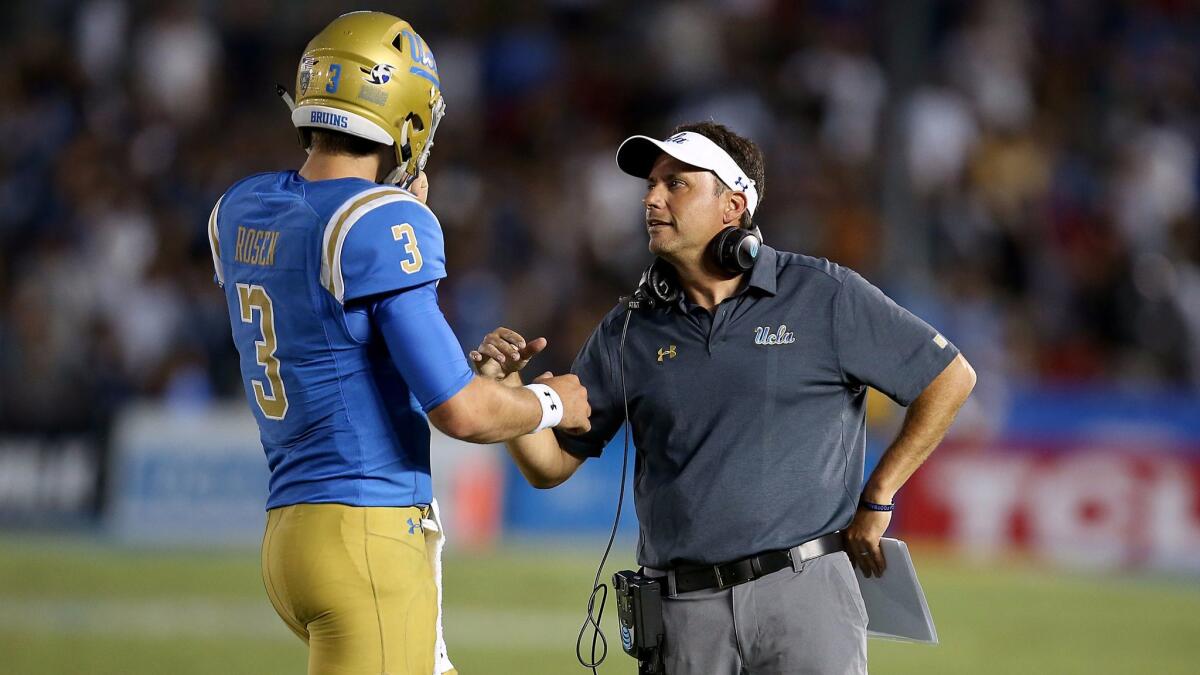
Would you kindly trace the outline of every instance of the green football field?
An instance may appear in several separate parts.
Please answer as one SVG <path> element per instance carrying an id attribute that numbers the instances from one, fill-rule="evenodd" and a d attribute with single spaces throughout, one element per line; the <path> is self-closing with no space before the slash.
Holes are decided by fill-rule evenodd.
<path id="1" fill-rule="evenodd" d="M 79 539 L 63 541 L 42 537 L 0 535 L 0 674 L 101 673 L 123 674 L 303 673 L 304 648 L 272 613 L 261 587 L 256 551 L 174 552 L 123 549 Z M 1200 583 L 1195 579 L 1135 578 L 1045 571 L 1025 565 L 973 566 L 916 546 L 913 551 L 943 643 L 933 647 L 872 641 L 870 651 L 872 673 L 1196 673 L 1200 667 Z M 508 548 L 481 557 L 459 556 L 447 560 L 446 625 L 451 657 L 464 675 L 557 674 L 586 673 L 574 659 L 574 646 L 594 568 L 598 543 L 574 551 L 563 548 Z M 635 673 L 633 663 L 615 644 L 601 673 Z M 615 634 L 611 597 L 605 620 L 610 636 Z M 628 562 L 628 557 L 616 557 L 605 576 Z"/>

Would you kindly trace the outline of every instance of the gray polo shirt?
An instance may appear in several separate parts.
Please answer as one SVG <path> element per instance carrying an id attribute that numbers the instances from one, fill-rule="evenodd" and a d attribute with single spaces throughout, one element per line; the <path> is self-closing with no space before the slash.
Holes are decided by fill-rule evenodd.
<path id="1" fill-rule="evenodd" d="M 863 478 L 865 447 L 865 407 L 867 384 L 904 405 L 910 404 L 959 352 L 929 325 L 899 306 L 855 272 L 824 260 L 763 247 L 745 290 L 721 303 L 712 313 L 684 301 L 671 308 L 633 310 L 623 356 L 633 442 L 636 446 L 635 497 L 640 530 L 638 563 L 662 569 L 684 563 L 719 563 L 766 551 L 784 549 L 848 525 L 856 508 Z M 592 411 L 590 432 L 579 437 L 558 433 L 562 446 L 579 457 L 597 456 L 624 422 L 617 350 L 626 309 L 620 304 L 603 319 L 575 360 L 572 370 L 587 388 Z"/>

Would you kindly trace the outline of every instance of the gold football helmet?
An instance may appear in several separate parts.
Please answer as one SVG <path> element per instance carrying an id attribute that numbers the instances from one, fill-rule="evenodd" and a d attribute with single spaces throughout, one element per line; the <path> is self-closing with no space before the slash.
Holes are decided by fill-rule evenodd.
<path id="1" fill-rule="evenodd" d="M 362 11 L 345 14 L 337 18 L 309 42 L 301 59 L 296 80 L 296 98 L 291 120 L 297 128 L 312 127 L 338 131 L 394 147 L 398 167 L 384 181 L 408 187 L 417 176 L 427 161 L 435 131 L 445 109 L 436 62 L 429 48 L 408 22 L 386 13 Z"/>

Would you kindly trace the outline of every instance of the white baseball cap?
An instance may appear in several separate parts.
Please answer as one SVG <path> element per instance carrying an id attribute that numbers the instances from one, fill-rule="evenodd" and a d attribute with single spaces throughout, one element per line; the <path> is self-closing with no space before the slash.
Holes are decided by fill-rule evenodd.
<path id="1" fill-rule="evenodd" d="M 748 176 L 729 154 L 704 135 L 694 132 L 680 132 L 661 141 L 642 135 L 630 136 L 617 149 L 616 161 L 620 169 L 626 173 L 639 178 L 647 178 L 660 154 L 665 153 L 687 164 L 711 171 L 731 189 L 746 194 L 748 212 L 753 215 L 759 200 L 755 181 Z"/>

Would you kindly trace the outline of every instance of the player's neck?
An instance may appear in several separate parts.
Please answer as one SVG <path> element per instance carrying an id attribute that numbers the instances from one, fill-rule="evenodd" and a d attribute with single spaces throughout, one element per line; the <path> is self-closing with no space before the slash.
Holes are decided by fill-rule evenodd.
<path id="1" fill-rule="evenodd" d="M 703 258 L 693 264 L 683 265 L 676 265 L 680 286 L 688 301 L 712 311 L 723 301 L 735 294 L 746 280 L 746 275 L 742 274 L 729 278 L 715 268 L 715 264 Z"/>
<path id="2" fill-rule="evenodd" d="M 308 181 L 317 181 L 356 177 L 374 182 L 378 182 L 379 160 L 378 155 L 356 156 L 315 151 L 308 156 L 306 161 L 299 171 L 300 175 Z"/>

